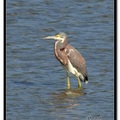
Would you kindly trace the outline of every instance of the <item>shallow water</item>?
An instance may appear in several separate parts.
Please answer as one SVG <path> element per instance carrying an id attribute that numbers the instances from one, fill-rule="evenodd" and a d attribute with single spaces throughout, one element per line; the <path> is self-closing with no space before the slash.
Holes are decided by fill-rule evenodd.
<path id="1" fill-rule="evenodd" d="M 114 116 L 113 114 L 114 96 L 113 85 L 114 87 L 114 79 L 113 66 L 114 62 L 113 55 L 114 51 L 113 47 L 114 45 L 113 20 L 114 16 L 113 5 L 114 4 L 112 0 L 67 0 L 66 1 L 60 0 L 36 0 L 32 1 L 32 0 L 27 1 L 23 0 L 7 0 L 7 39 L 6 43 L 7 51 L 7 86 L 6 84 L 7 90 L 7 120 L 27 120 L 25 119 L 34 120 L 59 120 L 63 119 L 86 120 L 92 119 L 109 120 L 113 120 Z M 66 79 L 65 81 L 66 74 L 59 62 L 55 59 L 53 51 L 54 41 L 46 41 L 41 38 L 50 35 L 54 35 L 60 31 L 64 32 L 68 35 L 69 43 L 77 49 L 83 55 L 86 60 L 89 80 L 89 83 L 87 84 L 82 83 L 83 87 L 82 90 L 77 89 L 77 79 L 73 76 L 70 77 L 71 81 L 71 89 L 69 90 L 66 89 Z"/>

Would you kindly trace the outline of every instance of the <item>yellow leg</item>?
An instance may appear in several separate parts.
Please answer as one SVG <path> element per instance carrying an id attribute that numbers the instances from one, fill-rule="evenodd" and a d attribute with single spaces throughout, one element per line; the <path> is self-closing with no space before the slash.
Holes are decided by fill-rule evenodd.
<path id="1" fill-rule="evenodd" d="M 82 86 L 79 76 L 78 78 L 78 88 L 81 88 Z"/>
<path id="2" fill-rule="evenodd" d="M 66 76 L 67 84 L 67 89 L 70 89 L 70 80 L 67 72 L 67 78 Z"/>

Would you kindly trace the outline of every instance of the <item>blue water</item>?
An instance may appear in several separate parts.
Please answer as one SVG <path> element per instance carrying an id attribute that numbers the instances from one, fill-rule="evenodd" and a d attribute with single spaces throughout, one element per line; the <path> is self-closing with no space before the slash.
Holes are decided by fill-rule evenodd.
<path id="1" fill-rule="evenodd" d="M 114 120 L 114 89 L 113 91 L 114 85 L 114 67 L 113 69 L 114 60 L 113 56 L 114 50 L 114 34 L 113 30 L 114 24 L 113 20 L 114 18 L 113 12 L 114 14 L 113 8 L 114 4 L 112 0 L 36 0 L 32 1 L 32 0 L 27 1 L 23 0 L 6 0 L 7 6 L 7 37 L 6 45 L 7 51 L 7 82 L 6 86 L 7 90 L 7 110 L 6 112 L 7 116 L 7 120 L 76 120 L 88 120 L 92 119 L 103 120 Z M 66 75 L 65 71 L 61 66 L 59 62 L 55 58 L 53 50 L 54 44 L 54 40 L 47 41 L 42 39 L 44 37 L 50 35 L 54 35 L 61 31 L 66 33 L 68 35 L 69 43 L 77 49 L 83 55 L 86 60 L 89 80 L 89 84 L 82 83 L 83 89 L 81 91 L 77 89 L 77 80 L 74 76 L 70 75 L 71 85 L 71 89 L 69 90 L 66 89 Z"/>

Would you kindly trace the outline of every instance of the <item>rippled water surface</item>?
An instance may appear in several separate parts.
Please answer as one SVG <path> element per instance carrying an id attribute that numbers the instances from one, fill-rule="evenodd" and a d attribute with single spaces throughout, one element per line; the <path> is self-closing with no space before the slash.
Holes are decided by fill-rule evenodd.
<path id="1" fill-rule="evenodd" d="M 28 1 L 22 0 L 7 0 L 7 39 L 6 43 L 7 53 L 7 109 L 7 120 L 73 120 L 88 120 L 92 119 L 103 120 L 113 120 L 114 114 L 113 116 L 114 110 L 113 112 L 114 99 L 113 101 L 114 93 L 113 88 L 114 84 L 113 71 L 114 71 L 113 66 L 114 62 L 113 55 L 113 46 L 114 42 L 113 37 L 114 37 L 113 28 L 114 23 L 113 22 L 113 4 L 113 0 L 33 0 L 35 1 L 29 0 Z M 77 89 L 77 79 L 71 75 L 71 89 L 69 90 L 66 89 L 66 75 L 65 71 L 61 66 L 54 56 L 53 48 L 54 46 L 54 40 L 46 41 L 41 38 L 50 35 L 54 35 L 60 31 L 64 32 L 68 35 L 69 43 L 77 49 L 83 55 L 86 60 L 89 80 L 89 84 L 82 83 L 84 89 L 80 90 Z"/>

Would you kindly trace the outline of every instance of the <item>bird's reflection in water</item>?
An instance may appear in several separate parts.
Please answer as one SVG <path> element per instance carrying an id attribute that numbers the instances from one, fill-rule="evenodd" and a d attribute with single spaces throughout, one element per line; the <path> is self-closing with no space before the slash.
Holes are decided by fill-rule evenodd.
<path id="1" fill-rule="evenodd" d="M 59 93 L 52 93 L 53 97 L 53 104 L 55 107 L 56 108 L 71 108 L 75 106 L 78 106 L 80 103 L 77 102 L 79 101 L 80 102 L 80 99 L 79 98 L 87 93 L 83 92 L 83 91 L 82 87 L 81 89 L 76 88 L 78 89 L 67 89 Z"/>

